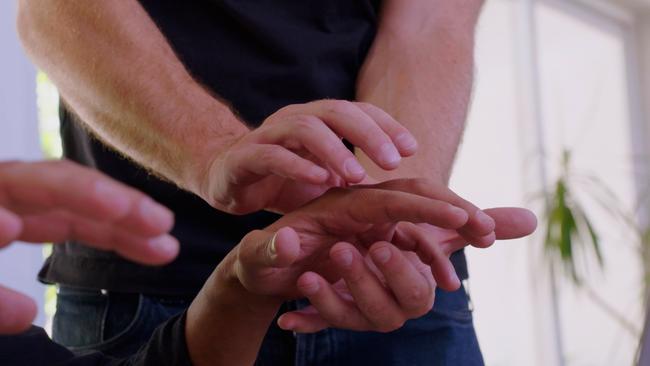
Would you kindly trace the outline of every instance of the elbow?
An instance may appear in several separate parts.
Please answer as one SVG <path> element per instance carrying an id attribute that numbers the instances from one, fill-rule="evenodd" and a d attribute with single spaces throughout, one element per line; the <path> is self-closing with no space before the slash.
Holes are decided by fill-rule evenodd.
<path id="1" fill-rule="evenodd" d="M 43 24 L 43 16 L 46 9 L 43 9 L 43 3 L 30 0 L 19 0 L 16 18 L 16 32 L 21 43 L 26 52 L 31 55 L 38 49 L 39 37 L 47 36 L 47 32 L 43 28 L 46 24 Z"/>

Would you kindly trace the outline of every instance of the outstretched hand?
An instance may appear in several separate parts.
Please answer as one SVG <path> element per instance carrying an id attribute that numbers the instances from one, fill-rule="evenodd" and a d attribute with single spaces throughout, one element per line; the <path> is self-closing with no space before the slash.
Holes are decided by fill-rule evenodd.
<path id="1" fill-rule="evenodd" d="M 0 163 L 0 249 L 17 240 L 30 243 L 58 242 L 76 240 L 102 250 L 112 250 L 125 257 L 143 264 L 158 265 L 169 262 L 175 258 L 179 250 L 178 241 L 166 233 L 172 228 L 174 220 L 172 213 L 143 194 L 103 176 L 99 173 L 67 161 L 51 161 L 31 163 L 14 162 Z M 0 286 L 0 334 L 11 334 L 25 330 L 31 323 L 36 313 L 35 303 L 24 295 L 4 287 Z"/>
<path id="2" fill-rule="evenodd" d="M 489 220 L 484 220 L 472 205 L 440 186 L 422 187 L 423 181 L 402 180 L 385 185 L 332 190 L 309 204 L 285 216 L 266 229 L 252 232 L 229 255 L 219 267 L 252 293 L 283 299 L 307 297 L 313 306 L 302 311 L 285 314 L 280 320 L 280 327 L 297 331 L 311 332 L 330 326 L 350 329 L 387 331 L 398 328 L 405 320 L 421 316 L 432 308 L 437 277 L 446 278 L 437 269 L 440 263 L 447 263 L 451 253 L 467 245 L 469 237 L 480 246 L 489 246 L 496 238 L 505 239 L 528 235 L 534 230 L 536 223 L 534 215 L 525 209 L 507 208 L 485 210 Z M 452 201 L 466 209 L 452 205 L 448 202 Z"/>
<path id="3" fill-rule="evenodd" d="M 435 277 L 448 281 L 445 290 L 456 290 L 460 284 L 450 286 L 451 278 L 457 278 L 453 265 L 448 259 L 452 253 L 468 245 L 467 241 L 455 231 L 437 228 L 428 224 L 415 224 L 403 222 L 398 225 L 398 233 L 394 239 L 403 250 L 390 243 L 384 242 L 375 243 L 368 251 L 360 250 L 347 243 L 337 243 L 330 251 L 330 257 L 342 279 L 332 284 L 315 272 L 308 272 L 300 276 L 296 283 L 302 294 L 312 304 L 304 309 L 286 313 L 279 318 L 279 325 L 285 329 L 309 333 L 332 327 L 363 331 L 368 330 L 390 331 L 400 328 L 406 320 L 417 318 L 427 313 L 433 305 L 437 284 Z M 530 234 L 536 229 L 536 218 L 530 211 L 519 208 L 493 208 L 484 211 L 496 221 L 496 240 L 516 239 Z M 437 253 L 428 261 L 421 250 L 422 245 L 429 247 Z"/>

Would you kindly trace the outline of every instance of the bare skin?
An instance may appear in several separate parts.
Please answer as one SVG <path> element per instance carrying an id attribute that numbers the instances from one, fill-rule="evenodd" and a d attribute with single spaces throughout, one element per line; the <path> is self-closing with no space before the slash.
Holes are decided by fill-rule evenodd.
<path id="1" fill-rule="evenodd" d="M 98 249 L 114 251 L 127 258 L 147 265 L 161 265 L 174 259 L 180 249 L 176 239 L 167 234 L 174 222 L 173 214 L 166 208 L 158 204 L 143 194 L 90 170 L 65 161 L 26 163 L 16 162 L 0 163 L 0 248 L 18 240 L 31 243 L 60 242 L 67 240 L 77 240 L 90 243 Z M 36 308 L 32 299 L 0 285 L 0 334 L 11 334 L 25 330 L 31 323 L 36 313 Z"/>
<path id="2" fill-rule="evenodd" d="M 433 303 L 436 283 L 448 275 L 434 270 L 435 265 L 447 266 L 449 254 L 465 245 L 466 241 L 458 232 L 470 221 L 466 211 L 446 201 L 459 202 L 460 198 L 444 188 L 419 181 L 402 180 L 371 186 L 332 190 L 313 202 L 287 215 L 266 229 L 251 232 L 218 266 L 188 310 L 186 328 L 186 344 L 195 365 L 244 365 L 253 363 L 266 330 L 283 301 L 304 296 L 310 299 L 312 306 L 300 311 L 284 314 L 279 321 L 281 327 L 301 332 L 313 332 L 329 327 L 359 330 L 390 331 L 430 310 Z M 178 243 L 166 233 L 174 223 L 171 213 L 142 194 L 91 170 L 68 161 L 34 163 L 0 163 L 0 245 L 5 246 L 14 240 L 43 241 L 81 240 L 99 249 L 112 250 L 139 263 L 154 265 L 167 263 L 178 254 Z M 33 301 L 18 292 L 0 286 L 0 334 L 18 333 L 28 327 L 36 311 Z M 486 210 L 494 218 L 496 238 L 505 239 L 528 235 L 535 228 L 535 217 L 529 212 L 515 207 Z M 423 233 L 419 226 L 426 224 L 444 228 L 435 233 Z"/>
<path id="3" fill-rule="evenodd" d="M 191 77 L 148 15 L 135 0 L 83 3 L 60 0 L 21 0 L 19 4 L 18 28 L 23 43 L 32 60 L 53 79 L 64 99 L 98 137 L 117 150 L 155 173 L 200 196 L 218 209 L 239 214 L 265 209 L 286 213 L 325 192 L 327 188 L 359 183 L 369 174 L 376 181 L 401 177 L 422 177 L 446 183 L 463 127 L 472 79 L 472 54 L 474 26 L 482 0 L 390 1 L 384 5 L 378 34 L 358 80 L 357 102 L 319 101 L 284 108 L 268 118 L 260 128 L 252 131 L 236 117 L 225 101 L 211 95 Z M 254 155 L 263 163 L 247 172 L 237 168 L 238 161 Z M 345 138 L 357 144 L 356 159 L 344 150 L 339 138 Z M 402 163 L 400 158 L 413 155 L 419 146 L 419 153 Z M 246 199 L 252 193 L 260 199 L 253 202 Z"/>
<path id="4" fill-rule="evenodd" d="M 419 148 L 416 156 L 403 162 L 397 170 L 387 171 L 376 168 L 363 151 L 358 150 L 357 155 L 373 181 L 381 181 L 398 178 L 425 178 L 438 182 L 447 183 L 462 134 L 470 100 L 473 81 L 475 28 L 484 0 L 415 0 L 411 1 L 387 0 L 383 4 L 378 33 L 357 80 L 357 100 L 373 104 L 391 115 L 417 137 Z"/>
<path id="5" fill-rule="evenodd" d="M 357 183 L 364 179 L 366 171 L 340 141 L 343 137 L 354 142 L 381 169 L 395 169 L 402 157 L 414 154 L 417 147 L 414 137 L 388 114 L 369 104 L 327 100 L 285 107 L 267 119 L 259 129 L 251 130 L 237 118 L 226 102 L 214 97 L 190 76 L 154 23 L 137 1 L 79 3 L 67 1 L 24 1 L 19 1 L 18 29 L 24 46 L 33 61 L 52 78 L 66 102 L 101 140 L 155 173 L 200 196 L 218 209 L 238 214 L 256 211 L 265 208 L 285 212 L 321 194 L 329 187 Z M 238 160 L 255 156 L 261 164 L 248 171 L 237 170 Z M 255 202 L 245 201 L 251 191 L 260 199 Z"/>
<path id="6" fill-rule="evenodd" d="M 267 228 L 249 233 L 216 269 L 188 311 L 186 330 L 190 353 L 195 364 L 247 365 L 253 363 L 268 326 L 285 300 L 307 297 L 313 305 L 303 310 L 284 314 L 278 321 L 282 328 L 299 332 L 314 332 L 330 327 L 367 331 L 388 332 L 401 327 L 406 320 L 417 318 L 428 312 L 433 305 L 437 279 L 446 276 L 425 263 L 449 263 L 449 254 L 467 245 L 458 230 L 468 219 L 466 213 L 445 202 L 424 195 L 403 192 L 411 188 L 407 181 L 398 181 L 389 190 L 369 187 L 332 190 L 309 204 L 285 216 Z M 499 208 L 487 210 L 497 225 L 496 233 L 499 240 L 529 235 L 537 225 L 534 215 L 527 210 L 516 208 Z M 407 226 L 406 222 L 418 222 L 446 229 L 424 235 L 415 224 Z M 225 336 L 222 329 L 230 330 Z"/>

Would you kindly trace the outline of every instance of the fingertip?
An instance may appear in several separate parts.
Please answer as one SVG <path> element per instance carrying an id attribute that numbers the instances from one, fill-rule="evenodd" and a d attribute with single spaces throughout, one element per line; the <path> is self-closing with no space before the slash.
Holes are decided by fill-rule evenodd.
<path id="1" fill-rule="evenodd" d="M 442 289 L 446 291 L 455 291 L 459 289 L 461 285 L 461 282 L 453 266 L 450 267 L 452 268 L 448 270 L 444 277 L 436 280 L 438 286 Z"/>
<path id="2" fill-rule="evenodd" d="M 285 267 L 291 265 L 299 255 L 300 251 L 300 239 L 295 230 L 289 227 L 283 227 L 277 231 L 271 244 L 272 247 L 270 249 L 272 257 L 274 257 L 274 265 L 278 267 Z"/>
<path id="3" fill-rule="evenodd" d="M 366 173 L 365 169 L 361 166 L 355 157 L 351 157 L 346 159 L 343 165 L 344 174 L 346 179 L 349 183 L 358 183 L 362 181 L 366 178 Z"/>
<path id="4" fill-rule="evenodd" d="M 522 236 L 532 234 L 537 228 L 538 224 L 538 220 L 536 215 L 531 211 L 527 209 L 522 208 L 518 210 L 519 218 L 518 223 L 521 227 L 521 232 Z"/>
<path id="5" fill-rule="evenodd" d="M 495 220 L 496 224 L 495 231 L 497 239 L 513 239 L 523 237 L 531 234 L 536 230 L 538 223 L 536 215 L 531 211 L 524 208 L 510 207 L 501 207 L 488 209 L 485 211 Z"/>
<path id="6" fill-rule="evenodd" d="M 344 242 L 339 242 L 333 246 L 330 250 L 329 256 L 332 261 L 338 266 L 343 268 L 347 268 L 351 266 L 354 259 L 354 248 L 351 244 Z"/>
<path id="7" fill-rule="evenodd" d="M 388 263 L 393 256 L 393 252 L 390 243 L 384 242 L 380 242 L 373 244 L 369 250 L 372 259 L 376 264 L 380 265 L 384 265 Z"/>
<path id="8" fill-rule="evenodd" d="M 311 272 L 306 272 L 299 277 L 296 284 L 297 287 L 302 294 L 307 297 L 312 296 L 319 292 L 321 288 L 320 280 L 319 276 L 315 273 Z"/>
<path id="9" fill-rule="evenodd" d="M 385 142 L 380 148 L 380 156 L 378 160 L 381 162 L 383 168 L 387 170 L 392 170 L 396 169 L 399 165 L 401 161 L 401 155 L 396 148 L 396 146 L 391 142 Z"/>
<path id="10" fill-rule="evenodd" d="M 295 324 L 291 318 L 290 314 L 285 313 L 280 316 L 277 321 L 277 325 L 282 329 L 288 331 L 293 331 Z"/>
<path id="11" fill-rule="evenodd" d="M 174 222 L 174 215 L 172 211 L 147 196 L 140 200 L 138 211 L 139 214 L 151 228 L 154 235 L 170 231 L 172 229 Z"/>
<path id="12" fill-rule="evenodd" d="M 159 237 L 149 240 L 148 243 L 150 249 L 153 255 L 142 259 L 144 262 L 156 265 L 160 265 L 169 263 L 177 257 L 180 251 L 180 245 L 177 239 L 170 235 L 165 234 Z"/>
<path id="13" fill-rule="evenodd" d="M 418 148 L 418 143 L 416 139 L 409 133 L 405 132 L 396 137 L 395 141 L 402 156 L 405 157 L 411 156 L 415 154 Z"/>
<path id="14" fill-rule="evenodd" d="M 277 325 L 283 330 L 290 331 L 297 333 L 314 333 L 322 330 L 328 327 L 330 325 L 316 313 L 309 314 L 303 309 L 285 313 L 280 316 L 277 321 Z"/>

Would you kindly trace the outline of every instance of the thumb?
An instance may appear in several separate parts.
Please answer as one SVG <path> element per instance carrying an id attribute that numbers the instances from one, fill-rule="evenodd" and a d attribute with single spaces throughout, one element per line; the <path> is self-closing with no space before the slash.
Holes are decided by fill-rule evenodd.
<path id="1" fill-rule="evenodd" d="M 241 241 L 239 252 L 239 261 L 241 265 L 250 269 L 254 268 L 258 269 L 271 267 L 278 268 L 282 268 L 287 267 L 294 263 L 298 257 L 300 252 L 300 240 L 298 234 L 291 227 L 283 227 L 275 232 L 263 230 L 257 230 L 250 233 Z"/>

